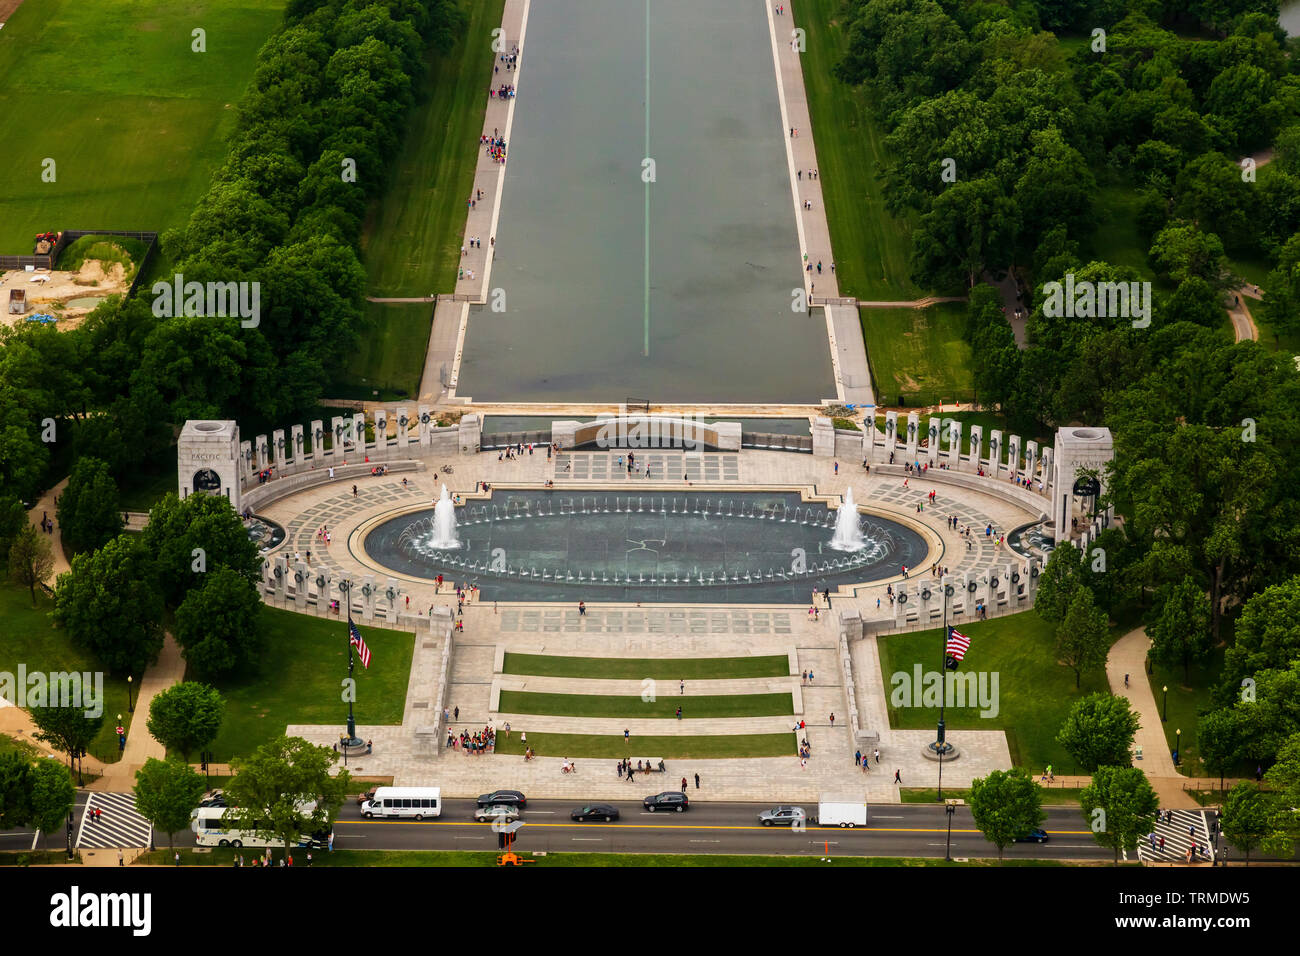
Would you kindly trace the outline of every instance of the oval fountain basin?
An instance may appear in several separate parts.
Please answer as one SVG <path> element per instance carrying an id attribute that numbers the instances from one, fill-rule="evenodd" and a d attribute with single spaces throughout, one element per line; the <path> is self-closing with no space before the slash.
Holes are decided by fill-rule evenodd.
<path id="1" fill-rule="evenodd" d="M 433 507 L 410 512 L 380 522 L 365 536 L 364 549 L 369 559 L 403 576 L 478 584 L 485 600 L 554 601 L 762 603 L 807 604 L 813 591 L 887 578 L 923 562 L 929 549 L 922 535 L 907 525 L 872 514 L 860 515 L 863 548 L 847 552 L 831 548 L 838 512 L 819 503 L 805 504 L 797 493 L 677 494 L 634 495 L 621 492 L 519 491 L 495 488 L 491 498 L 456 507 L 457 549 L 434 547 L 436 521 Z"/>

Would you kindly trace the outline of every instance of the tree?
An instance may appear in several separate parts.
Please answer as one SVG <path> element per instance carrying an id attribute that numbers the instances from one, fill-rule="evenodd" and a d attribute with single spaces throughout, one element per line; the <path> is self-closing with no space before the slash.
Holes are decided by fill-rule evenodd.
<path id="1" fill-rule="evenodd" d="M 205 580 L 205 575 L 224 567 L 231 568 L 254 584 L 260 579 L 262 558 L 227 498 L 197 493 L 181 501 L 175 494 L 168 494 L 150 510 L 150 522 L 141 536 L 146 547 L 156 556 L 159 584 L 168 605 L 179 606 L 189 592 Z"/>
<path id="2" fill-rule="evenodd" d="M 1065 617 L 1075 593 L 1084 582 L 1086 571 L 1085 557 L 1078 547 L 1067 541 L 1052 551 L 1040 576 L 1034 607 L 1039 616 L 1047 622 L 1059 624 Z"/>
<path id="3" fill-rule="evenodd" d="M 282 735 L 261 746 L 248 758 L 232 760 L 232 767 L 238 772 L 225 789 L 233 808 L 228 814 L 237 829 L 252 829 L 259 824 L 277 833 L 288 851 L 303 833 L 311 834 L 328 829 L 345 796 L 350 776 L 346 769 L 333 776 L 329 771 L 339 755 L 327 747 L 314 745 L 302 739 Z"/>
<path id="4" fill-rule="evenodd" d="M 1300 814 L 1293 809 L 1300 806 L 1300 732 L 1290 736 L 1277 752 L 1276 761 L 1265 775 L 1265 781 L 1275 788 L 1276 793 L 1270 831 L 1262 841 L 1266 851 L 1278 856 L 1289 857 L 1293 855 L 1295 842 L 1300 835 Z"/>
<path id="5" fill-rule="evenodd" d="M 57 751 L 68 754 L 70 767 L 76 759 L 80 779 L 80 759 L 101 728 L 104 719 L 102 713 L 88 717 L 83 706 L 51 706 L 30 708 L 29 714 L 38 731 L 34 736 L 38 739 L 48 743 Z"/>
<path id="6" fill-rule="evenodd" d="M 1047 816 L 1042 809 L 1040 788 L 1022 767 L 1007 771 L 993 771 L 986 777 L 974 780 L 971 785 L 970 802 L 974 821 L 986 839 L 997 847 L 1000 863 L 1005 848 L 1017 839 L 1026 835 Z"/>
<path id="7" fill-rule="evenodd" d="M 0 753 L 0 830 L 26 825 L 31 813 L 29 778 L 31 759 L 19 750 Z"/>
<path id="8" fill-rule="evenodd" d="M 188 765 L 190 753 L 203 750 L 217 737 L 225 712 L 225 701 L 215 689 L 203 683 L 188 681 L 174 685 L 153 697 L 146 725 L 151 735 L 169 750 L 179 752 Z"/>
<path id="9" fill-rule="evenodd" d="M 1183 666 L 1185 682 L 1189 681 L 1190 662 L 1202 660 L 1210 651 L 1211 643 L 1209 603 L 1204 590 L 1188 575 L 1180 583 L 1165 588 L 1165 599 L 1158 613 L 1146 628 L 1152 642 L 1151 653 L 1152 659 L 1163 666 Z"/>
<path id="10" fill-rule="evenodd" d="M 1238 783 L 1228 795 L 1222 817 L 1222 826 L 1225 839 L 1232 845 L 1243 852 L 1247 866 L 1251 852 L 1259 847 L 1272 830 L 1272 823 L 1275 811 L 1271 805 L 1271 797 L 1252 784 L 1244 781 Z"/>
<path id="11" fill-rule="evenodd" d="M 57 508 L 57 517 L 60 524 L 62 540 L 67 543 L 73 553 L 94 551 L 121 533 L 123 526 L 117 487 L 105 462 L 93 457 L 84 457 L 76 460 L 67 485 L 60 498 Z"/>
<path id="12" fill-rule="evenodd" d="M 1215 234 L 1203 231 L 1194 224 L 1175 221 L 1163 229 L 1153 239 L 1149 252 L 1149 256 L 1158 273 L 1179 284 L 1190 277 L 1199 277 L 1217 289 L 1227 286 L 1228 269 L 1222 241 Z"/>
<path id="13" fill-rule="evenodd" d="M 1200 716 L 1197 726 L 1197 742 L 1202 761 L 1210 772 L 1220 776 L 1220 789 L 1222 790 L 1227 769 L 1241 759 L 1242 728 L 1236 713 L 1230 707 L 1207 712 Z"/>
<path id="14" fill-rule="evenodd" d="M 1090 785 L 1081 792 L 1080 801 L 1084 817 L 1092 828 L 1095 838 L 1100 845 L 1114 849 L 1114 865 L 1118 866 L 1120 851 L 1134 852 L 1141 835 L 1151 831 L 1159 809 L 1159 799 L 1142 770 L 1132 767 L 1101 766 L 1094 771 Z"/>
<path id="15" fill-rule="evenodd" d="M 1268 587 L 1246 601 L 1235 629 L 1235 641 L 1226 649 L 1223 673 L 1226 686 L 1235 691 L 1241 680 L 1262 670 L 1285 667 L 1300 656 L 1300 575 L 1282 583 Z"/>
<path id="16" fill-rule="evenodd" d="M 1140 725 L 1138 716 L 1131 710 L 1127 698 L 1100 692 L 1085 697 L 1075 703 L 1068 714 L 1056 739 L 1085 769 L 1091 772 L 1102 766 L 1128 766 L 1131 762 L 1131 752 L 1135 735 Z"/>
<path id="17" fill-rule="evenodd" d="M 155 581 L 155 569 L 145 544 L 132 535 L 121 535 L 94 553 L 75 555 L 70 572 L 60 575 L 56 592 L 54 618 L 57 623 L 67 629 L 74 644 L 90 651 L 110 671 L 120 674 L 139 674 L 159 656 L 164 640 L 161 624 L 163 602 Z"/>
<path id="18" fill-rule="evenodd" d="M 183 654 L 198 676 L 208 678 L 220 676 L 237 669 L 251 666 L 259 657 L 263 643 L 259 620 L 262 605 L 255 586 L 231 568 L 218 568 L 198 587 L 190 591 L 176 611 L 176 637 L 183 650 Z"/>
<path id="19" fill-rule="evenodd" d="M 69 775 L 63 767 L 47 760 L 37 760 L 30 768 L 28 784 L 30 791 L 30 813 L 27 824 L 48 834 L 56 832 L 68 817 L 75 802 L 76 792 Z"/>
<path id="20" fill-rule="evenodd" d="M 38 532 L 34 526 L 27 524 L 16 534 L 8 553 L 10 578 L 18 585 L 28 587 L 31 595 L 32 605 L 36 607 L 36 587 L 45 583 L 53 568 L 53 556 L 50 544 L 46 537 Z"/>
<path id="21" fill-rule="evenodd" d="M 1058 626 L 1056 636 L 1056 647 L 1057 659 L 1072 669 L 1076 677 L 1076 689 L 1080 688 L 1082 671 L 1104 664 L 1109 646 L 1109 638 L 1106 613 L 1096 607 L 1091 589 L 1080 586 L 1074 593 L 1065 616 Z"/>
<path id="22" fill-rule="evenodd" d="M 150 758 L 137 773 L 134 788 L 137 809 L 155 828 L 168 834 L 170 846 L 174 849 L 174 833 L 189 828 L 193 810 L 198 804 L 206 788 L 203 778 L 187 764 L 173 759 L 165 760 Z"/>

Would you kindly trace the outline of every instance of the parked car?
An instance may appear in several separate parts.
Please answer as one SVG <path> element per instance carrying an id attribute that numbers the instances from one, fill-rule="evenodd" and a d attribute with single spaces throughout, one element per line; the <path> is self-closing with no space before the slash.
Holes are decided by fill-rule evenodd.
<path id="1" fill-rule="evenodd" d="M 477 799 L 477 807 L 483 807 L 498 804 L 508 804 L 517 807 L 522 810 L 526 805 L 526 797 L 522 792 L 515 790 L 500 790 L 481 795 Z"/>
<path id="2" fill-rule="evenodd" d="M 780 806 L 761 812 L 758 816 L 759 821 L 765 826 L 781 825 L 792 826 L 797 822 L 801 824 L 807 820 L 803 807 Z"/>
<path id="3" fill-rule="evenodd" d="M 481 822 L 499 821 L 508 823 L 517 820 L 520 815 L 518 807 L 513 804 L 498 803 L 485 806 L 479 806 L 474 813 L 474 820 Z"/>
<path id="4" fill-rule="evenodd" d="M 214 790 L 204 796 L 199 803 L 199 807 L 216 807 L 223 808 L 228 806 L 224 791 L 220 790 Z"/>
<path id="5" fill-rule="evenodd" d="M 1044 843 L 1049 841 L 1049 834 L 1042 828 L 1035 827 L 1026 834 L 1017 838 L 1016 842 L 1027 842 Z"/>
<path id="6" fill-rule="evenodd" d="M 358 795 L 356 803 L 357 802 L 358 806 L 362 805 L 374 799 L 378 786 L 373 786 L 368 790 Z"/>
<path id="7" fill-rule="evenodd" d="M 589 819 L 597 819 L 609 822 L 619 818 L 620 812 L 617 808 L 607 804 L 591 804 L 571 811 L 571 819 L 575 821 L 584 822 Z"/>
<path id="8" fill-rule="evenodd" d="M 681 812 L 687 809 L 689 805 L 688 797 L 684 792 L 674 791 L 669 791 L 646 797 L 643 802 L 645 809 L 650 812 L 658 810 L 673 810 Z"/>

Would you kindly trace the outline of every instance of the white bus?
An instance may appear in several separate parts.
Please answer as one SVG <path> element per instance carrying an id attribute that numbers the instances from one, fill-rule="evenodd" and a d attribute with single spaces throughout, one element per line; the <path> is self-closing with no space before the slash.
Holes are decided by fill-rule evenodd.
<path id="1" fill-rule="evenodd" d="M 360 813 L 367 818 L 411 818 L 422 821 L 425 817 L 439 817 L 441 812 L 440 787 L 388 787 L 378 787 L 372 799 L 362 804 Z"/>
<path id="2" fill-rule="evenodd" d="M 254 830 L 236 829 L 226 819 L 226 814 L 239 811 L 221 807 L 203 807 L 194 812 L 191 827 L 198 846 L 264 847 L 281 848 L 285 845 L 268 823 L 260 824 Z M 296 845 L 310 849 L 328 849 L 330 845 L 331 831 L 327 829 L 310 835 L 301 834 Z"/>

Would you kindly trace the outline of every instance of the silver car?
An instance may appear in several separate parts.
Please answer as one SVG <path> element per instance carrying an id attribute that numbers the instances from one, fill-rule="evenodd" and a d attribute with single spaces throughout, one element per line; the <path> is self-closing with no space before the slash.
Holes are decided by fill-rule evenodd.
<path id="1" fill-rule="evenodd" d="M 479 822 L 499 821 L 503 823 L 508 823 L 516 821 L 520 815 L 518 807 L 507 804 L 495 804 L 475 809 L 474 819 Z"/>
<path id="2" fill-rule="evenodd" d="M 797 822 L 801 827 L 806 821 L 806 816 L 803 807 L 781 806 L 761 812 L 758 816 L 760 823 L 765 826 L 781 825 L 786 826 L 794 826 Z"/>

